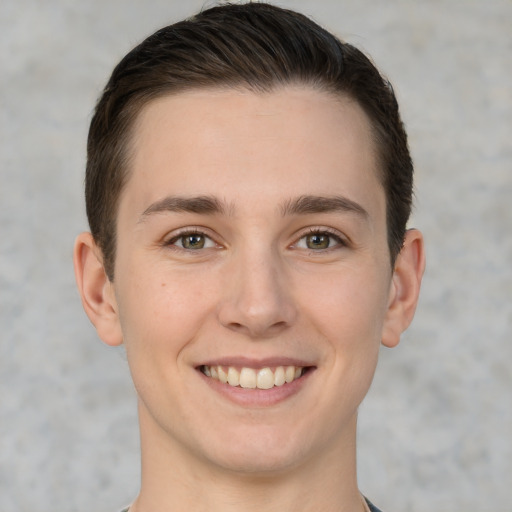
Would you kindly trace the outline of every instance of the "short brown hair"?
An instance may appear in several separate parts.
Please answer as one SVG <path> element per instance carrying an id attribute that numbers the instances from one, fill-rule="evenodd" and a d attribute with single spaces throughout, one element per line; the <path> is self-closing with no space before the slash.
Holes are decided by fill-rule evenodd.
<path id="1" fill-rule="evenodd" d="M 128 176 L 131 134 L 136 117 L 148 102 L 161 96 L 195 88 L 223 87 L 246 88 L 255 91 L 270 91 L 285 84 L 302 84 L 337 95 L 344 95 L 356 100 L 370 119 L 379 160 L 381 182 L 386 193 L 386 210 L 387 234 L 392 265 L 401 248 L 412 201 L 413 169 L 405 132 L 392 87 L 363 53 L 351 45 L 343 42 L 302 14 L 265 3 L 223 4 L 203 11 L 193 17 L 158 30 L 127 54 L 115 68 L 98 102 L 90 127 L 87 150 L 86 189 L 86 209 L 92 234 L 103 253 L 105 269 L 109 279 L 113 280 L 116 242 L 116 222 L 119 198 Z"/>

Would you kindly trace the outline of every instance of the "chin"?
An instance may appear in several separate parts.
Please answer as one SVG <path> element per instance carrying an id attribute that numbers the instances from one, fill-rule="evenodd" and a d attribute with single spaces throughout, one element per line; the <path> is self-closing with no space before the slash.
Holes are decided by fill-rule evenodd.
<path id="1" fill-rule="evenodd" d="M 298 466 L 301 457 L 292 455 L 284 456 L 276 456 L 272 454 L 265 454 L 260 453 L 256 454 L 247 454 L 234 457 L 225 457 L 220 460 L 215 461 L 217 466 L 222 468 L 226 471 L 254 478 L 263 478 L 273 476 L 290 470 Z"/>
<path id="2" fill-rule="evenodd" d="M 260 428 L 258 433 L 248 432 L 236 436 L 232 436 L 225 442 L 214 443 L 217 449 L 211 450 L 210 444 L 209 457 L 211 463 L 228 471 L 255 476 L 264 476 L 279 473 L 298 466 L 307 456 L 307 450 L 304 443 L 295 443 L 289 432 L 264 432 L 265 429 Z"/>

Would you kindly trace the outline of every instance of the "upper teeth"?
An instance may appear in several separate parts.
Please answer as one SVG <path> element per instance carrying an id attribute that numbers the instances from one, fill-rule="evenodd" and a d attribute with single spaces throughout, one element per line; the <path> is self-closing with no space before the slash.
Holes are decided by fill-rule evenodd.
<path id="1" fill-rule="evenodd" d="M 239 386 L 243 388 L 254 389 L 269 389 L 275 386 L 281 386 L 294 380 L 300 377 L 303 372 L 304 367 L 286 366 L 279 366 L 274 369 L 268 367 L 257 370 L 252 368 L 242 367 L 240 370 L 234 367 L 211 366 L 201 366 L 202 372 L 207 376 L 228 384 L 235 387 Z"/>

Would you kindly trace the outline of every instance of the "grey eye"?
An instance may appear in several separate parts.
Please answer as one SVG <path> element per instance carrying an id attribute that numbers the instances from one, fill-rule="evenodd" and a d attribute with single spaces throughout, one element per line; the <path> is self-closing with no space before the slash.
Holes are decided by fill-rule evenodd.
<path id="1" fill-rule="evenodd" d="M 170 241 L 170 245 L 174 245 L 181 248 L 188 250 L 197 250 L 214 247 L 215 245 L 212 239 L 205 235 L 199 232 L 192 232 L 179 235 Z"/>
<path id="2" fill-rule="evenodd" d="M 331 242 L 331 236 L 326 234 L 313 234 L 305 237 L 305 241 L 306 245 L 309 249 L 325 249 L 329 247 Z"/>
<path id="3" fill-rule="evenodd" d="M 344 245 L 343 241 L 337 236 L 331 233 L 327 232 L 317 231 L 319 232 L 313 232 L 301 237 L 296 246 L 297 247 L 302 249 L 306 249 L 310 250 L 317 251 L 323 250 L 331 248 L 335 246 L 339 246 Z"/>
<path id="4" fill-rule="evenodd" d="M 200 249 L 204 248 L 206 241 L 204 236 L 199 234 L 192 234 L 186 235 L 180 238 L 182 246 L 186 249 Z"/>

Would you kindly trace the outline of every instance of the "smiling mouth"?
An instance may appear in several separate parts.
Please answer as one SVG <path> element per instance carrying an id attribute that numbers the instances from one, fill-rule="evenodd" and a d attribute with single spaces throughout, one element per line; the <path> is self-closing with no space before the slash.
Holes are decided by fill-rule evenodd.
<path id="1" fill-rule="evenodd" d="M 302 377 L 307 371 L 309 367 L 291 366 L 279 366 L 275 368 L 266 367 L 259 369 L 255 369 L 247 367 L 243 367 L 239 369 L 234 367 L 223 367 L 219 365 L 210 366 L 203 365 L 198 369 L 206 376 L 215 380 L 233 387 L 238 387 L 246 389 L 270 389 L 274 387 L 279 387 L 292 382 Z"/>

